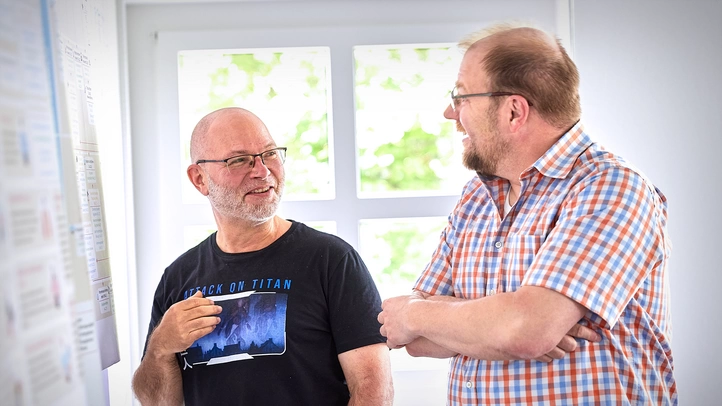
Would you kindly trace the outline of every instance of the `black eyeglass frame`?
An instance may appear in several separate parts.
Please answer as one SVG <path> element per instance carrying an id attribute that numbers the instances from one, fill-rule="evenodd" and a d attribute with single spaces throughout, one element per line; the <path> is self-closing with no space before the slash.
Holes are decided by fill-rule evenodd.
<path id="1" fill-rule="evenodd" d="M 261 158 L 262 164 L 266 167 L 265 161 L 263 155 L 273 151 L 279 152 L 281 164 L 284 164 L 286 156 L 287 151 L 287 147 L 277 147 L 262 152 L 257 154 L 242 154 L 230 157 L 225 159 L 219 160 L 213 160 L 201 159 L 196 161 L 195 164 L 208 163 L 224 163 L 227 169 L 230 171 L 230 168 L 228 164 L 229 161 L 243 157 L 247 157 L 251 158 L 251 169 L 255 164 L 255 158 L 257 157 Z"/>
<path id="2" fill-rule="evenodd" d="M 523 97 L 526 99 L 529 106 L 533 106 L 533 103 L 525 96 L 519 93 L 507 92 L 487 92 L 483 93 L 461 94 L 455 94 L 457 88 L 455 87 L 450 92 L 452 100 L 451 105 L 453 111 L 456 111 L 457 105 L 456 106 L 457 100 L 465 99 L 472 97 L 488 97 L 507 96 L 511 96 L 515 95 Z"/>

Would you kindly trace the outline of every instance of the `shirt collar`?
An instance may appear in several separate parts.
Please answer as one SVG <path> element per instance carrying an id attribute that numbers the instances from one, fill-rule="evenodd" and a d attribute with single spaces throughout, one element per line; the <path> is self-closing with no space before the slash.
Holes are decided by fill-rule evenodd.
<path id="1" fill-rule="evenodd" d="M 594 143 L 589 136 L 585 133 L 581 121 L 579 121 L 552 145 L 533 165 L 521 174 L 521 178 L 527 176 L 533 168 L 545 176 L 562 179 L 566 177 L 571 171 L 579 156 Z M 496 176 L 486 176 L 482 175 L 477 172 L 477 176 L 481 181 L 487 185 L 499 183 L 504 185 L 506 181 Z"/>
<path id="2" fill-rule="evenodd" d="M 563 179 L 569 174 L 578 158 L 593 142 L 589 136 L 584 131 L 580 120 L 569 130 L 531 166 L 536 169 L 543 175 L 549 177 Z"/>

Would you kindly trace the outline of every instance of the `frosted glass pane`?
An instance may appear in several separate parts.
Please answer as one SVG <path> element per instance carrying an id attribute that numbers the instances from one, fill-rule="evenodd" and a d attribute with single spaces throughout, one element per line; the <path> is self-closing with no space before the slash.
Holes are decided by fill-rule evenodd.
<path id="1" fill-rule="evenodd" d="M 438 243 L 441 232 L 447 223 L 446 217 L 426 217 L 422 218 L 384 219 L 361 220 L 359 226 L 359 250 L 372 275 L 383 298 L 401 295 L 410 294 L 414 283 L 429 261 L 434 250 Z"/>
<path id="2" fill-rule="evenodd" d="M 370 197 L 412 195 L 456 195 L 465 182 L 470 178 L 470 172 L 461 165 L 462 142 L 453 122 L 445 119 L 442 113 L 449 103 L 450 91 L 455 82 L 461 55 L 455 46 L 440 44 L 427 45 L 359 46 L 354 48 L 355 76 L 357 162 L 360 176 L 360 197 Z"/>
<path id="3" fill-rule="evenodd" d="M 325 47 L 184 51 L 179 52 L 178 61 L 181 158 L 181 172 L 184 203 L 199 203 L 207 200 L 196 191 L 186 177 L 185 170 L 190 163 L 189 145 L 191 133 L 198 120 L 208 113 L 219 108 L 233 106 L 245 108 L 255 113 L 265 122 L 278 145 L 287 147 L 285 200 L 330 199 L 334 197 L 333 182 L 331 128 L 330 51 Z M 205 159 L 223 159 L 228 157 L 205 157 Z"/>

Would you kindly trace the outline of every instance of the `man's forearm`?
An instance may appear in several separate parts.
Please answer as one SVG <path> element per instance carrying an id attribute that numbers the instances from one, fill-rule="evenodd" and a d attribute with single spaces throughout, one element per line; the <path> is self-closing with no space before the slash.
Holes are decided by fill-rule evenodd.
<path id="1" fill-rule="evenodd" d="M 420 337 L 405 346 L 405 347 L 409 355 L 416 357 L 445 358 L 449 358 L 458 354 L 457 352 L 448 349 L 433 342 L 425 337 Z"/>
<path id="2" fill-rule="evenodd" d="M 134 375 L 132 384 L 134 393 L 140 401 L 142 405 L 163 405 L 174 406 L 183 404 L 182 380 L 180 370 L 174 355 L 159 357 L 155 357 L 148 351 Z"/>
<path id="3" fill-rule="evenodd" d="M 545 354 L 555 347 L 568 330 L 583 316 L 586 309 L 569 299 L 553 291 L 544 288 L 524 287 L 518 291 L 472 300 L 433 300 L 437 297 L 411 303 L 407 321 L 412 334 L 425 337 L 434 343 L 453 351 L 479 359 L 492 360 L 532 359 Z"/>
<path id="4" fill-rule="evenodd" d="M 367 383 L 369 384 L 354 388 L 349 401 L 348 406 L 391 406 L 393 403 L 393 387 L 390 381 L 389 382 Z"/>
<path id="5" fill-rule="evenodd" d="M 420 337 L 405 346 L 405 347 L 409 355 L 416 357 L 449 358 L 458 354 L 458 353 L 434 342 L 425 337 Z M 420 291 L 416 291 L 413 293 L 427 300 L 446 302 L 453 302 L 467 300 L 457 297 L 444 295 L 434 296 Z"/>

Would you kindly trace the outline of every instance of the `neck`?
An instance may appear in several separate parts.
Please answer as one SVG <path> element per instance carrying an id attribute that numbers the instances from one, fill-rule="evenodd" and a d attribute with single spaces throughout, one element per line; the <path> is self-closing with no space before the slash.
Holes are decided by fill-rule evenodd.
<path id="1" fill-rule="evenodd" d="M 291 222 L 276 216 L 272 218 L 262 223 L 241 222 L 230 224 L 223 224 L 217 221 L 218 229 L 216 240 L 219 247 L 223 252 L 230 253 L 239 253 L 257 251 L 270 245 L 283 235 L 291 227 Z"/>
<path id="2" fill-rule="evenodd" d="M 517 181 L 510 181 L 510 186 L 507 198 L 508 201 L 510 206 L 513 206 L 516 202 L 518 198 L 520 191 L 520 183 Z"/>
<path id="3" fill-rule="evenodd" d="M 528 130 L 519 132 L 509 136 L 510 144 L 509 150 L 499 163 L 498 172 L 498 176 L 506 179 L 511 182 L 515 195 L 517 197 L 520 189 L 520 180 L 521 174 L 529 168 L 555 144 L 566 132 L 548 125 L 537 125 L 532 132 Z"/>

